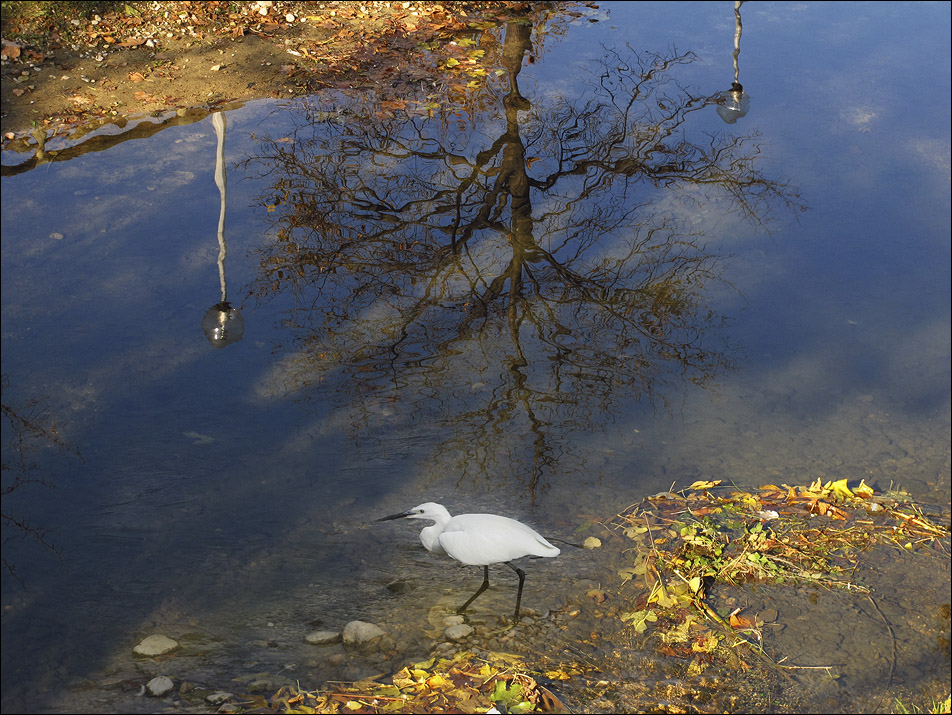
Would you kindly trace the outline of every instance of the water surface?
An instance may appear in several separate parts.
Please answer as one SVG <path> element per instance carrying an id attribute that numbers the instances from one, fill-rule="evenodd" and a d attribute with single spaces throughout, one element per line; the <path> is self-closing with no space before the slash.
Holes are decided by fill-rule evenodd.
<path id="1" fill-rule="evenodd" d="M 312 655 L 266 648 L 268 643 L 295 643 L 313 625 L 372 619 L 410 633 L 443 591 L 464 593 L 475 576 L 420 553 L 414 530 L 369 522 L 430 499 L 462 511 L 505 512 L 567 537 L 590 517 L 606 518 L 646 495 L 702 477 L 748 485 L 848 478 L 886 488 L 900 486 L 924 503 L 948 506 L 950 491 L 949 6 L 929 3 L 752 3 L 744 5 L 737 78 L 748 95 L 749 112 L 727 125 L 713 103 L 734 81 L 735 14 L 732 3 L 615 3 L 472 34 L 499 69 L 468 93 L 420 87 L 399 97 L 363 91 L 247 104 L 226 111 L 217 133 L 212 117 L 3 178 L 3 405 L 18 417 L 4 423 L 4 498 L 4 559 L 3 657 L 4 711 L 132 708 L 124 690 L 98 692 L 138 640 L 152 632 L 189 633 L 207 658 L 191 665 L 190 679 L 286 670 L 308 688 L 341 674 Z M 556 609 L 584 570 L 578 560 L 562 559 L 530 576 L 525 603 Z M 225 300 L 242 315 L 216 347 L 203 333 L 203 319 Z M 423 585 L 411 599 L 396 601 L 385 585 L 402 575 Z M 220 136 L 227 191 L 224 223 L 215 172 Z"/>

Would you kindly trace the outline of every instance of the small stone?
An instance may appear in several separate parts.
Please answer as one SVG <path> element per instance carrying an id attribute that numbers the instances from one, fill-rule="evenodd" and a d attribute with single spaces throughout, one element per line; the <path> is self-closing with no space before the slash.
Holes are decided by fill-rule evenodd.
<path id="1" fill-rule="evenodd" d="M 601 540 L 595 537 L 589 537 L 584 540 L 583 545 L 584 549 L 592 549 L 601 548 L 602 544 Z"/>
<path id="2" fill-rule="evenodd" d="M 443 619 L 443 624 L 447 627 L 458 625 L 464 623 L 464 617 L 459 615 L 455 615 L 453 616 L 448 616 Z"/>
<path id="3" fill-rule="evenodd" d="M 249 693 L 273 693 L 276 689 L 273 681 L 269 679 L 256 679 L 248 684 L 247 688 Z"/>
<path id="4" fill-rule="evenodd" d="M 174 640 L 164 635 L 156 634 L 143 639 L 138 645 L 134 647 L 134 654 L 150 657 L 162 655 L 173 651 L 177 649 L 180 645 Z"/>
<path id="5" fill-rule="evenodd" d="M 410 584 L 406 581 L 402 579 L 397 579 L 387 584 L 386 588 L 390 591 L 397 594 L 406 592 L 410 590 Z"/>
<path id="6" fill-rule="evenodd" d="M 327 645 L 340 642 L 342 637 L 341 633 L 336 631 L 320 630 L 311 632 L 304 637 L 305 642 L 314 645 Z"/>
<path id="7" fill-rule="evenodd" d="M 233 693 L 222 691 L 216 691 L 205 697 L 206 701 L 213 705 L 220 705 L 234 698 Z"/>
<path id="8" fill-rule="evenodd" d="M 446 628 L 444 632 L 445 637 L 453 641 L 459 641 L 471 635 L 474 631 L 472 627 L 466 624 L 458 624 Z"/>
<path id="9" fill-rule="evenodd" d="M 345 644 L 363 644 L 371 641 L 386 634 L 385 630 L 374 624 L 361 621 L 352 621 L 346 624 L 342 634 L 342 639 Z"/>
<path id="10" fill-rule="evenodd" d="M 171 692 L 174 688 L 173 680 L 166 676 L 156 676 L 146 684 L 146 692 L 149 696 L 156 697 L 162 697 Z"/>

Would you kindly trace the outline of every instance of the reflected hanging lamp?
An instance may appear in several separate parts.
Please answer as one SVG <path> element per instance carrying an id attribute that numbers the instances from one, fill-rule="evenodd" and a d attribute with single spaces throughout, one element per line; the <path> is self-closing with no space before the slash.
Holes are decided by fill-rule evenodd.
<path id="1" fill-rule="evenodd" d="M 210 344 L 217 348 L 221 348 L 238 341 L 243 337 L 244 327 L 244 320 L 239 309 L 231 305 L 227 299 L 225 271 L 225 260 L 227 253 L 224 231 L 226 208 L 226 175 L 224 163 L 224 144 L 226 129 L 225 113 L 220 111 L 214 114 L 212 120 L 217 136 L 217 147 L 215 181 L 219 189 L 221 198 L 220 214 L 218 226 L 218 240 L 219 248 L 218 261 L 221 295 L 221 300 L 206 311 L 202 321 L 202 329 Z"/>
<path id="2" fill-rule="evenodd" d="M 750 105 L 750 98 L 744 90 L 739 81 L 739 65 L 740 43 L 742 31 L 742 26 L 740 10 L 743 0 L 737 0 L 734 7 L 735 21 L 734 47 L 733 56 L 734 78 L 730 89 L 721 92 L 714 96 L 711 101 L 715 106 L 716 112 L 725 123 L 733 124 L 748 113 Z"/>

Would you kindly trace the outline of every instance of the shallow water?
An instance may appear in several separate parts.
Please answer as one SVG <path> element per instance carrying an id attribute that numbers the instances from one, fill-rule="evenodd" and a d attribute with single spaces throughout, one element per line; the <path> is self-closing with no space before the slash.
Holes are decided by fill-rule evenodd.
<path id="1" fill-rule="evenodd" d="M 565 537 L 592 518 L 606 519 L 647 495 L 703 477 L 751 485 L 846 478 L 902 487 L 923 504 L 948 505 L 950 493 L 949 7 L 945 4 L 744 4 L 738 70 L 751 107 L 735 124 L 724 124 L 709 101 L 732 82 L 735 18 L 731 3 L 614 3 L 559 17 L 473 34 L 501 70 L 468 95 L 430 88 L 401 95 L 405 108 L 367 92 L 249 103 L 224 113 L 225 259 L 219 261 L 221 196 L 215 181 L 218 136 L 211 117 L 2 178 L 2 305 L 3 403 L 24 422 L 3 422 L 4 488 L 29 478 L 3 498 L 3 512 L 36 531 L 37 540 L 4 521 L 3 578 L 3 710 L 123 710 L 154 705 L 136 698 L 130 649 L 152 631 L 185 638 L 191 657 L 164 666 L 175 679 L 239 684 L 260 673 L 315 688 L 325 679 L 369 674 L 301 648 L 303 633 L 360 618 L 401 634 L 406 656 L 428 653 L 427 614 L 443 594 L 454 604 L 479 576 L 422 553 L 411 525 L 370 522 L 423 501 L 441 501 L 452 511 L 503 512 Z M 612 579 L 609 561 L 566 556 L 530 565 L 525 604 L 542 612 L 579 598 L 579 583 Z M 222 298 L 222 282 L 245 324 L 241 339 L 217 349 L 203 336 L 203 318 Z M 511 608 L 503 585 L 482 596 L 482 617 Z M 413 111 L 438 93 L 452 115 Z M 940 654 L 918 677 L 948 673 Z M 410 595 L 393 595 L 387 583 L 408 578 Z"/>

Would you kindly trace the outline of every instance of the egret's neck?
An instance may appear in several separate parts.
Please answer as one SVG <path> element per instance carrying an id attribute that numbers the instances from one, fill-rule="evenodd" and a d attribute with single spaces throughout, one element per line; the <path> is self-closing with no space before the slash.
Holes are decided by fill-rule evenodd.
<path id="1" fill-rule="evenodd" d="M 439 553 L 443 553 L 443 550 L 439 543 L 439 539 L 451 517 L 449 513 L 444 509 L 442 514 L 428 514 L 426 518 L 432 519 L 435 523 L 421 530 L 420 537 L 422 543 L 428 551 Z"/>

